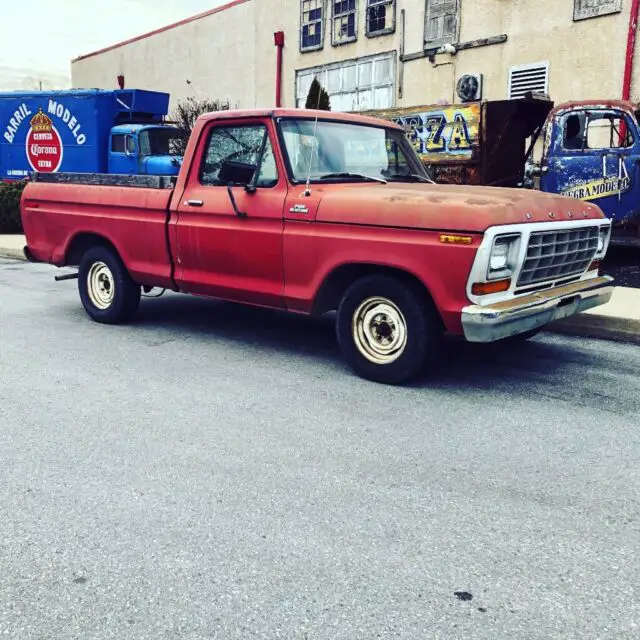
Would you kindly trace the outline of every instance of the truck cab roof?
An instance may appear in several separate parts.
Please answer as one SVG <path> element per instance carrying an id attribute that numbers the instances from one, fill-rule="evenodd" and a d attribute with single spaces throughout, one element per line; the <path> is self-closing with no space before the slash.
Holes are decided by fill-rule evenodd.
<path id="1" fill-rule="evenodd" d="M 283 108 L 274 108 L 270 109 L 238 109 L 213 112 L 201 115 L 198 119 L 204 121 L 231 119 L 256 118 L 289 118 L 312 119 L 318 118 L 318 120 L 329 121 L 351 122 L 355 124 L 367 124 L 372 126 L 403 130 L 401 126 L 389 121 L 383 121 L 379 118 L 352 113 L 326 111 L 322 110 Z"/>
<path id="2" fill-rule="evenodd" d="M 137 134 L 144 130 L 155 129 L 171 129 L 176 128 L 172 125 L 167 123 L 140 123 L 136 124 L 123 124 L 112 127 L 112 134 Z"/>

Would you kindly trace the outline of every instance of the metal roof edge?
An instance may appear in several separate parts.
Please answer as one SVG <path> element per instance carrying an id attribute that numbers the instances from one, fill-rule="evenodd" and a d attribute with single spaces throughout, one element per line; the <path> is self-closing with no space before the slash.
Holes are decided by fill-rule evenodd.
<path id="1" fill-rule="evenodd" d="M 71 64 L 96 56 L 153 36 L 175 28 L 207 17 L 245 3 L 252 0 L 233 0 L 226 4 L 179 21 L 140 35 L 117 43 L 109 46 L 77 57 L 71 60 Z"/>

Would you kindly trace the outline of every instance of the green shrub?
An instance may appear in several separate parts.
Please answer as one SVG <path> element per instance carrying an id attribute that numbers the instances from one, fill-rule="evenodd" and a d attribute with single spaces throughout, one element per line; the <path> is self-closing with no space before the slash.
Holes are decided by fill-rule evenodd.
<path id="1" fill-rule="evenodd" d="M 0 182 L 0 234 L 23 233 L 20 211 L 20 200 L 23 189 L 26 185 L 26 181 L 19 181 L 15 182 Z"/>

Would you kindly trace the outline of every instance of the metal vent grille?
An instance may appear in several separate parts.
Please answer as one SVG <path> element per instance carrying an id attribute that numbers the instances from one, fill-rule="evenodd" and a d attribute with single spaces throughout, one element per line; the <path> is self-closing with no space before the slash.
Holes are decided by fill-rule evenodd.
<path id="1" fill-rule="evenodd" d="M 576 229 L 533 233 L 530 237 L 526 258 L 518 280 L 519 287 L 555 280 L 583 273 L 591 263 L 597 251 L 599 236 L 599 228 L 595 226 Z"/>
<path id="2" fill-rule="evenodd" d="M 549 63 L 537 63 L 535 64 L 513 67 L 510 68 L 509 79 L 509 87 L 508 91 L 510 99 L 520 99 L 524 98 L 527 92 L 540 92 L 546 94 L 548 93 L 548 87 Z"/>

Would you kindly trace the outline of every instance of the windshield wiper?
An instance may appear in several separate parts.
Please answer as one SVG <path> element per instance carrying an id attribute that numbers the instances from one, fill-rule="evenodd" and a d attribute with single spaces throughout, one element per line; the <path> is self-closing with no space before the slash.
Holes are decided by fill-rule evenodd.
<path id="1" fill-rule="evenodd" d="M 390 180 L 401 180 L 416 181 L 428 183 L 432 184 L 436 184 L 436 182 L 428 177 L 417 174 L 395 174 L 389 177 Z"/>
<path id="2" fill-rule="evenodd" d="M 357 178 L 362 180 L 380 182 L 378 183 L 387 184 L 387 180 L 380 178 L 357 173 L 345 172 L 335 172 L 337 173 L 324 174 L 316 179 L 320 180 L 336 178 Z"/>

